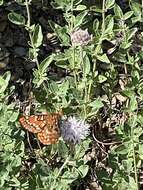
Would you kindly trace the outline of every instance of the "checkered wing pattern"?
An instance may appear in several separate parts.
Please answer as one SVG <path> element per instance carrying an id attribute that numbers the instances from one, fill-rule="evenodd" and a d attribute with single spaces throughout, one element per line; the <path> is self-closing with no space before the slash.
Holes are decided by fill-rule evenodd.
<path id="1" fill-rule="evenodd" d="M 48 114 L 38 115 L 32 115 L 28 117 L 29 116 L 22 116 L 19 120 L 20 124 L 27 130 L 30 132 L 35 133 L 36 133 L 38 138 L 41 143 L 45 145 L 54 144 L 57 142 L 60 136 L 59 124 L 61 116 L 59 113 L 46 113 Z"/>

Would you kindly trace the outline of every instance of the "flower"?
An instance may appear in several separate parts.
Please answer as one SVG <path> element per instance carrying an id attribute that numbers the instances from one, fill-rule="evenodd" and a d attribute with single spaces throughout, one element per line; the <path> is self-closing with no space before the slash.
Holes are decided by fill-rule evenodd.
<path id="1" fill-rule="evenodd" d="M 91 38 L 91 34 L 90 36 L 87 29 L 85 30 L 79 29 L 77 30 L 72 32 L 71 35 L 71 41 L 73 46 L 78 46 L 79 45 L 83 46 L 88 44 L 92 37 Z"/>
<path id="2" fill-rule="evenodd" d="M 62 122 L 61 131 L 61 136 L 63 137 L 64 141 L 71 143 L 72 143 L 76 144 L 81 142 L 81 140 L 84 140 L 87 136 L 89 133 L 89 126 L 90 128 L 89 124 L 85 123 L 85 121 L 70 116 L 67 120 L 63 120 Z"/>

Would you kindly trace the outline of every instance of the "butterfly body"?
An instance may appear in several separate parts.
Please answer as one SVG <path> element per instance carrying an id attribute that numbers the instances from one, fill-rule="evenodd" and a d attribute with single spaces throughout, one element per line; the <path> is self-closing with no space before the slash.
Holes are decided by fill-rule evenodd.
<path id="1" fill-rule="evenodd" d="M 54 144 L 57 142 L 60 136 L 60 131 L 59 127 L 61 118 L 61 114 L 59 113 L 47 113 L 42 115 L 38 115 L 24 116 L 20 117 L 19 121 L 20 123 L 24 128 L 30 132 L 37 134 L 37 136 L 40 142 L 45 145 Z"/>

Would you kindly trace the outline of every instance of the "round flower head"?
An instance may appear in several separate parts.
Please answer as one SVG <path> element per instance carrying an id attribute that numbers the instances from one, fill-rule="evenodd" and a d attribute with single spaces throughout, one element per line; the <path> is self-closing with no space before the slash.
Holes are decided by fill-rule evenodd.
<path id="1" fill-rule="evenodd" d="M 87 29 L 85 30 L 79 29 L 71 33 L 71 41 L 73 46 L 78 46 L 79 45 L 83 46 L 88 44 L 91 39 L 91 34 L 90 36 Z"/>
<path id="2" fill-rule="evenodd" d="M 89 125 L 85 123 L 85 121 L 78 119 L 77 119 L 74 117 L 69 117 L 67 120 L 62 122 L 61 131 L 61 136 L 63 137 L 64 141 L 71 143 L 72 143 L 76 144 L 81 142 L 81 140 L 85 139 L 89 133 Z"/>

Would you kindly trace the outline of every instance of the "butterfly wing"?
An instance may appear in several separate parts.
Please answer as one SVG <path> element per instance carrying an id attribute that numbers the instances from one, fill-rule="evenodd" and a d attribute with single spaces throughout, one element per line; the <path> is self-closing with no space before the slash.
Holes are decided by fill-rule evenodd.
<path id="1" fill-rule="evenodd" d="M 60 132 L 59 125 L 60 115 L 56 114 L 51 114 L 53 115 L 47 115 L 47 124 L 42 131 L 38 133 L 38 138 L 41 143 L 45 145 L 55 144 L 58 140 L 60 136 Z"/>
<path id="2" fill-rule="evenodd" d="M 42 131 L 38 133 L 38 138 L 41 143 L 45 145 L 55 144 L 58 140 L 60 135 L 59 130 L 54 130 L 56 129 L 49 130 L 48 126 L 47 128 L 46 126 L 43 131 L 42 129 Z"/>
<path id="3" fill-rule="evenodd" d="M 22 116 L 19 120 L 20 124 L 27 130 L 30 132 L 35 133 L 37 133 L 38 138 L 41 143 L 45 145 L 54 144 L 57 142 L 60 136 L 59 122 L 61 117 L 61 114 L 57 113 L 52 113 L 54 114 L 46 113 L 48 114 L 40 115 L 32 115 L 28 117 L 27 115 L 26 117 Z"/>
<path id="4" fill-rule="evenodd" d="M 23 115 L 19 120 L 20 124 L 27 130 L 30 132 L 35 133 L 39 133 L 46 125 L 46 121 L 45 119 L 46 115 L 30 115 L 32 116 L 27 117 L 29 116 L 24 117 Z"/>

